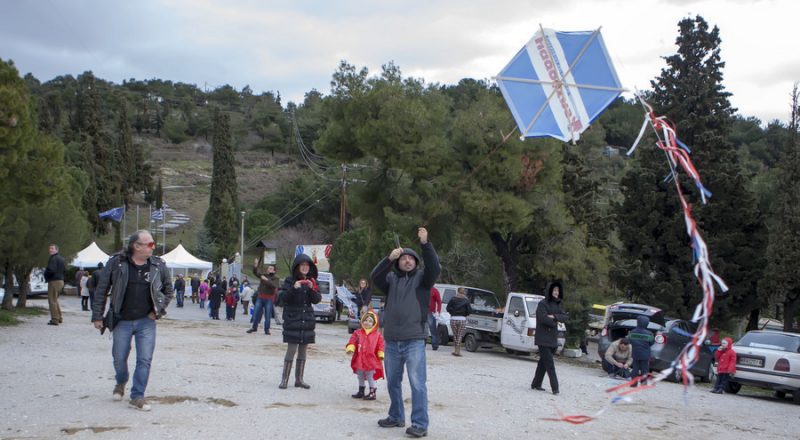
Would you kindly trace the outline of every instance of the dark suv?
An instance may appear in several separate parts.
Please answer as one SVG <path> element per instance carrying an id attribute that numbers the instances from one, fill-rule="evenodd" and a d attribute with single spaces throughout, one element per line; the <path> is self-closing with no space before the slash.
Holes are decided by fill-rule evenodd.
<path id="1" fill-rule="evenodd" d="M 659 371 L 668 367 L 679 354 L 685 345 L 691 341 L 693 334 L 696 330 L 696 325 L 688 321 L 677 319 L 665 320 L 663 312 L 658 308 L 652 306 L 637 304 L 617 303 L 607 307 L 604 323 L 598 342 L 598 354 L 603 361 L 605 353 L 611 342 L 626 336 L 636 327 L 636 318 L 641 315 L 647 316 L 651 320 L 647 328 L 654 333 L 655 341 L 651 348 L 650 369 Z M 714 373 L 712 368 L 713 354 L 707 344 L 701 345 L 699 358 L 691 370 L 692 374 L 700 377 L 704 380 L 709 381 L 713 379 Z M 679 372 L 676 370 L 669 380 L 679 380 Z"/>

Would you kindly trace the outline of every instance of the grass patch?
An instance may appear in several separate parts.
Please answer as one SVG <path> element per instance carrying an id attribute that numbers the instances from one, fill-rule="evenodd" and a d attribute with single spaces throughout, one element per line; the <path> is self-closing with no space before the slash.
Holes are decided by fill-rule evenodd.
<path id="1" fill-rule="evenodd" d="M 14 308 L 12 311 L 0 309 L 0 326 L 11 326 L 18 325 L 23 322 L 23 321 L 18 318 L 46 315 L 49 310 L 39 307 L 27 307 L 23 308 Z"/>

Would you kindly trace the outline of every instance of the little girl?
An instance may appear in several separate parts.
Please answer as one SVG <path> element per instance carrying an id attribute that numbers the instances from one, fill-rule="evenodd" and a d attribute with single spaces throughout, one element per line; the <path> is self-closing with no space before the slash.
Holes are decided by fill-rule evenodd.
<path id="1" fill-rule="evenodd" d="M 346 347 L 346 352 L 352 355 L 351 366 L 358 379 L 359 387 L 358 392 L 350 397 L 371 400 L 376 400 L 376 390 L 375 381 L 384 377 L 382 362 L 384 355 L 384 340 L 377 325 L 378 319 L 374 312 L 368 311 L 361 317 L 361 328 L 355 331 L 351 337 Z M 365 378 L 369 384 L 369 393 L 365 395 Z"/>

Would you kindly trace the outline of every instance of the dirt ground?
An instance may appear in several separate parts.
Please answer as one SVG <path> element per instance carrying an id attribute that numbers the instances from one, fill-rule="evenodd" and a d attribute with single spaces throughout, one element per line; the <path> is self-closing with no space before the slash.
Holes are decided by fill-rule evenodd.
<path id="1" fill-rule="evenodd" d="M 388 439 L 405 437 L 404 429 L 377 427 L 377 420 L 386 416 L 389 403 L 384 380 L 379 382 L 377 402 L 351 399 L 357 383 L 343 349 L 348 337 L 345 324 L 317 324 L 317 342 L 310 350 L 305 379 L 313 388 L 278 390 L 284 350 L 279 328 L 273 328 L 273 335 L 246 334 L 247 318 L 240 315 L 235 322 L 213 321 L 189 301 L 182 310 L 170 305 L 170 317 L 158 322 L 157 346 L 147 392 L 153 411 L 143 413 L 110 398 L 114 383 L 110 339 L 91 328 L 88 312 L 81 312 L 77 297 L 61 298 L 65 323 L 56 327 L 46 325 L 49 316 L 34 317 L 19 326 L 0 329 L 0 439 L 85 439 L 328 438 Z M 592 362 L 569 362 L 557 357 L 556 366 L 561 386 L 560 396 L 529 389 L 536 357 L 512 356 L 499 351 L 484 350 L 455 358 L 447 346 L 435 352 L 428 350 L 429 438 L 447 439 L 522 438 L 544 434 L 551 438 L 676 438 L 781 439 L 798 437 L 798 407 L 789 400 L 782 401 L 746 387 L 737 395 L 711 395 L 705 383 L 684 393 L 683 386 L 666 382 L 649 391 L 635 394 L 632 401 L 611 406 L 600 418 L 583 426 L 541 420 L 561 412 L 568 414 L 594 414 L 609 401 L 605 389 L 619 383 L 606 378 Z M 410 425 L 410 390 L 405 382 L 406 423 Z M 46 299 L 33 299 L 30 305 L 46 307 Z M 129 361 L 132 374 L 135 355 Z"/>

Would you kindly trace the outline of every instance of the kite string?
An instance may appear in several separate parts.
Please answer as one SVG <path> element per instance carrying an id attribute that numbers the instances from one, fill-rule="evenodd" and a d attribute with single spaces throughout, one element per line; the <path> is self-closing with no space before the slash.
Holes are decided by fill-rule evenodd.
<path id="1" fill-rule="evenodd" d="M 706 203 L 711 194 L 702 183 L 700 176 L 689 157 L 690 149 L 678 139 L 673 125 L 664 116 L 656 117 L 651 106 L 637 93 L 637 97 L 646 110 L 645 121 L 636 140 L 627 154 L 632 154 L 642 137 L 645 129 L 648 125 L 652 127 L 658 139 L 655 146 L 665 152 L 670 170 L 683 211 L 686 227 L 691 243 L 695 263 L 693 272 L 703 290 L 703 299 L 696 307 L 691 321 L 697 323 L 697 330 L 693 333 L 691 341 L 684 346 L 678 356 L 670 363 L 669 367 L 655 374 L 648 373 L 606 390 L 613 395 L 602 409 L 592 416 L 580 415 L 565 415 L 559 412 L 559 418 L 543 418 L 549 421 L 560 421 L 575 424 L 587 423 L 594 420 L 602 414 L 612 405 L 629 400 L 629 395 L 654 388 L 658 383 L 673 375 L 677 368 L 684 386 L 684 402 L 688 405 L 688 388 L 694 384 L 694 377 L 690 370 L 696 363 L 699 358 L 700 349 L 708 334 L 708 321 L 712 313 L 715 294 L 715 283 L 723 293 L 728 290 L 728 286 L 713 270 L 711 266 L 707 246 L 691 214 L 691 205 L 687 202 L 678 177 L 678 166 L 692 178 L 700 192 L 702 203 Z M 643 378 L 648 384 L 636 387 Z"/>

